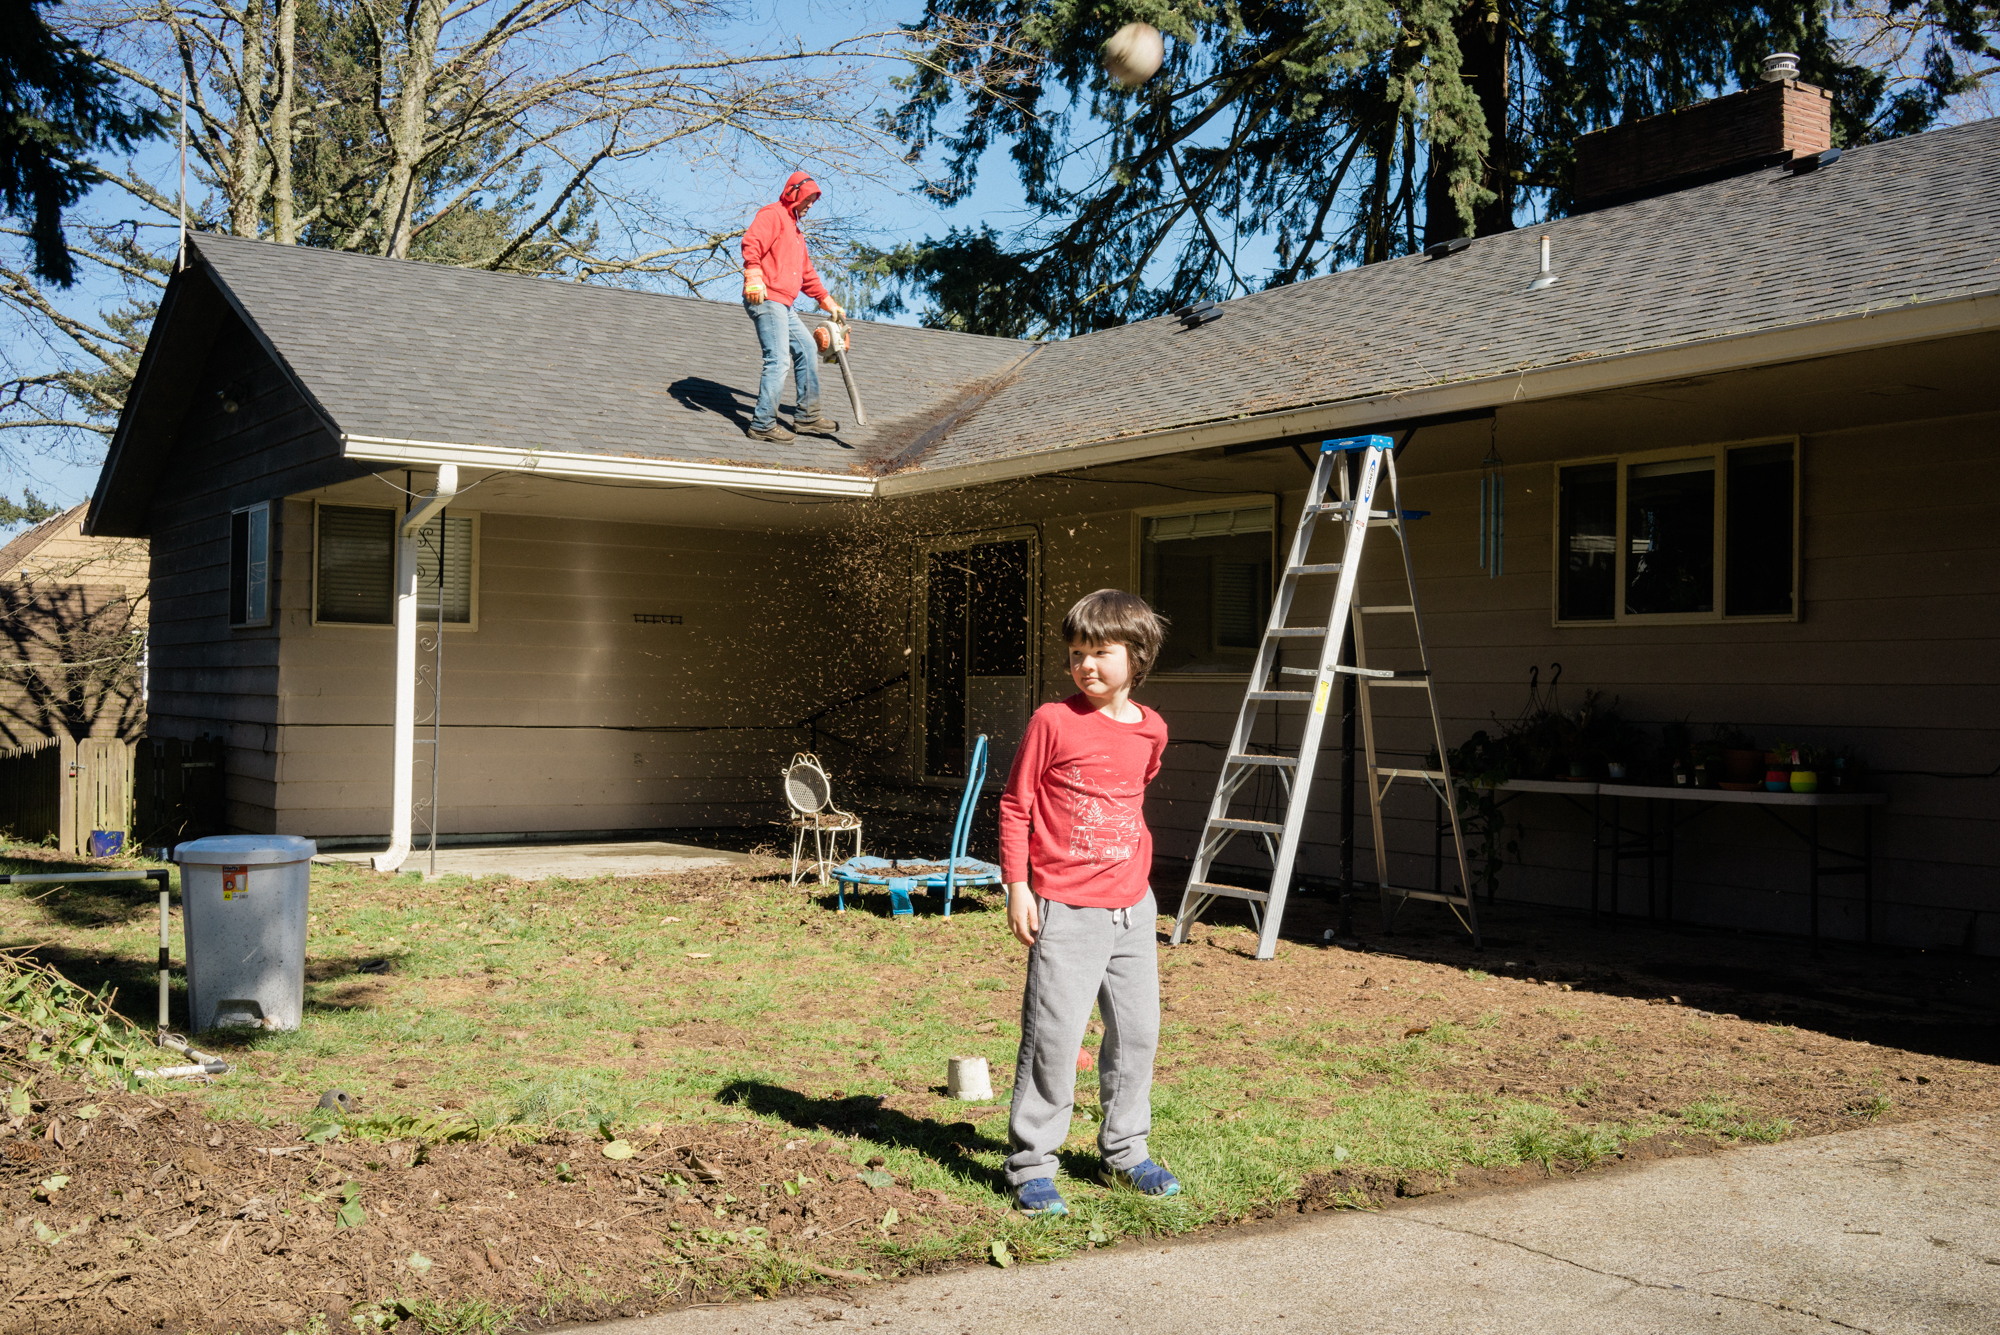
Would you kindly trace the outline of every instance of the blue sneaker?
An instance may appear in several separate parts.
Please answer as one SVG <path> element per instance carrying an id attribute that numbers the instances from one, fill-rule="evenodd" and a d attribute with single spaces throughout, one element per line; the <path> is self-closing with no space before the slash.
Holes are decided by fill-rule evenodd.
<path id="1" fill-rule="evenodd" d="M 1014 1190 L 1015 1203 L 1022 1212 L 1031 1216 L 1060 1216 L 1069 1214 L 1067 1206 L 1051 1178 L 1034 1178 L 1019 1184 Z"/>
<path id="2" fill-rule="evenodd" d="M 1161 1197 L 1171 1196 L 1180 1193 L 1181 1184 L 1171 1172 L 1149 1158 L 1129 1169 L 1117 1169 L 1107 1166 L 1102 1176 L 1107 1185 L 1124 1185 L 1129 1186 L 1148 1196 Z"/>

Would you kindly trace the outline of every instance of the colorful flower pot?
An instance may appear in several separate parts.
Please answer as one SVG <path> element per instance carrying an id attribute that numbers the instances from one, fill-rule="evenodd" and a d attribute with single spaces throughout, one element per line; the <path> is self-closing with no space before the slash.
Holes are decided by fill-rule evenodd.
<path id="1" fill-rule="evenodd" d="M 1766 772 L 1765 779 L 1765 788 L 1772 792 L 1784 792 L 1790 790 L 1790 773 L 1787 769 L 1773 768 Z"/>
<path id="2" fill-rule="evenodd" d="M 1816 792 L 1818 787 L 1818 775 L 1814 770 L 1798 769 L 1791 772 L 1789 783 L 1790 790 L 1797 793 L 1809 793 Z"/>

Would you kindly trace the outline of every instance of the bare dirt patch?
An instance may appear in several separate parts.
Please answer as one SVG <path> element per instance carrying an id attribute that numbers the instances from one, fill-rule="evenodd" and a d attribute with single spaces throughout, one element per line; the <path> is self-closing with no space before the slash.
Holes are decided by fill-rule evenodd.
<path id="1" fill-rule="evenodd" d="M 334 1329 L 418 1315 L 421 1328 L 446 1328 L 440 1314 L 490 1312 L 504 1322 L 535 1327 L 816 1284 L 867 1283 L 854 1258 L 856 1236 L 920 1246 L 971 1224 L 979 1212 L 866 1165 L 836 1138 L 776 1135 L 754 1125 L 654 1128 L 630 1136 L 630 1159 L 607 1160 L 603 1138 L 558 1132 L 536 1141 L 427 1145 L 419 1140 L 359 1140 L 307 1145 L 281 1129 L 206 1120 L 198 1095 L 97 1094 L 65 1080 L 38 1085 L 31 1114 L 0 1139 L 0 1235 L 8 1246 L 0 1328 L 10 1332 L 236 1331 L 249 1335 L 310 1327 L 316 1315 Z"/>

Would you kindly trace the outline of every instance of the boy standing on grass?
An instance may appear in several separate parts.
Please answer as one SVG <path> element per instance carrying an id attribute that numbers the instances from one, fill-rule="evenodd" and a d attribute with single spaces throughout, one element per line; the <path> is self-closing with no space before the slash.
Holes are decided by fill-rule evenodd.
<path id="1" fill-rule="evenodd" d="M 1013 1152 L 1005 1170 L 1018 1207 L 1030 1215 L 1068 1213 L 1054 1180 L 1057 1152 L 1068 1136 L 1080 1048 L 1094 1000 L 1105 1024 L 1098 1073 L 1104 1121 L 1098 1139 L 1108 1179 L 1159 1197 L 1179 1192 L 1179 1180 L 1148 1157 L 1150 1086 L 1159 1030 L 1156 905 L 1149 883 L 1153 844 L 1141 811 L 1145 787 L 1158 772 L 1168 732 L 1159 714 L 1129 699 L 1152 665 L 1164 639 L 1164 623 L 1139 596 L 1106 588 L 1080 599 L 1063 620 L 1070 670 L 1079 693 L 1037 709 L 1016 754 L 1001 803 L 1000 846 L 1010 928 L 1030 949 L 1010 1121 Z"/>

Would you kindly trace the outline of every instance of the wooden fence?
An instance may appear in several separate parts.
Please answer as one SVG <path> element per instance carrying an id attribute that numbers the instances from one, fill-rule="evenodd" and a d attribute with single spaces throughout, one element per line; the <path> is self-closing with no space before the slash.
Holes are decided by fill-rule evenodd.
<path id="1" fill-rule="evenodd" d="M 217 737 L 195 740 L 90 738 L 78 740 L 63 735 L 0 751 L 0 828 L 19 841 L 49 844 L 69 856 L 90 854 L 93 832 L 118 833 L 130 853 L 147 844 L 169 844 L 223 830 L 223 744 Z"/>

